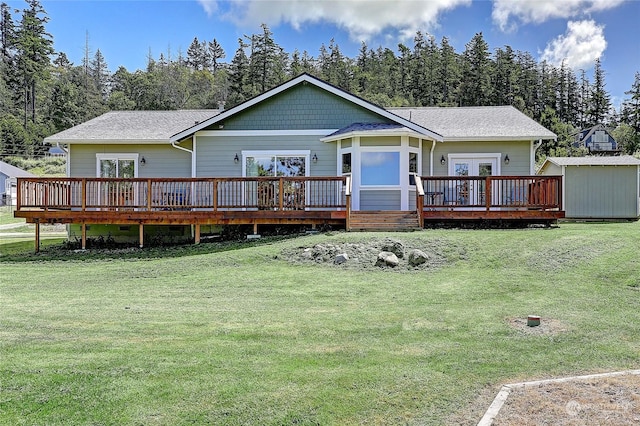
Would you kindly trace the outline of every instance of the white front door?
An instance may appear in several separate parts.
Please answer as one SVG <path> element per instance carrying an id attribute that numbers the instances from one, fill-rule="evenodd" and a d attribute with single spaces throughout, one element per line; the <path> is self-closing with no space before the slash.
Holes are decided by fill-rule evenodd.
<path id="1" fill-rule="evenodd" d="M 454 176 L 465 177 L 469 176 L 474 177 L 482 177 L 500 175 L 499 164 L 500 154 L 493 154 L 487 155 L 485 154 L 479 157 L 475 155 L 473 157 L 450 155 L 449 168 L 449 175 Z M 485 199 L 486 191 L 484 180 L 471 179 L 469 180 L 463 179 L 456 182 L 455 192 L 457 195 L 457 203 L 465 205 L 484 205 L 486 201 Z"/>

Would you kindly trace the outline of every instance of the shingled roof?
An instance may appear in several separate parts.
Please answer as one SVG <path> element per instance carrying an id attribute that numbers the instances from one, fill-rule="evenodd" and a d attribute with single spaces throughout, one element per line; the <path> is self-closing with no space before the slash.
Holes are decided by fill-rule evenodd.
<path id="1" fill-rule="evenodd" d="M 0 174 L 10 177 L 34 177 L 35 175 L 31 173 L 24 170 L 2 161 L 0 161 Z M 4 190 L 4 188 L 1 189 Z"/>
<path id="2" fill-rule="evenodd" d="M 630 155 L 624 155 L 622 156 L 597 156 L 575 157 L 547 157 L 546 161 L 560 166 L 640 166 L 640 160 Z"/>
<path id="3" fill-rule="evenodd" d="M 444 136 L 445 141 L 476 141 L 499 140 L 524 140 L 555 139 L 556 135 L 512 106 L 483 106 L 481 107 L 432 107 L 410 108 L 388 108 L 389 111 Z"/>
<path id="4" fill-rule="evenodd" d="M 148 111 L 112 111 L 44 139 L 44 143 L 71 143 L 75 142 L 90 143 L 123 142 L 168 143 L 173 135 L 219 114 L 219 110 L 203 110 Z"/>

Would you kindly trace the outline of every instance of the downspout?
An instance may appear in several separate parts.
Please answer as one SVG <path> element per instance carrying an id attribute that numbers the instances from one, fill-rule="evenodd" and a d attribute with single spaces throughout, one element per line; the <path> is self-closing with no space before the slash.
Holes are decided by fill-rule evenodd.
<path id="1" fill-rule="evenodd" d="M 195 156 L 196 144 L 196 137 L 197 136 L 193 135 L 193 151 L 186 148 L 179 146 L 176 141 L 170 141 L 172 147 L 186 152 L 191 154 L 191 177 L 194 178 L 196 177 L 196 173 L 195 164 L 196 160 Z M 191 225 L 190 228 L 192 238 L 195 238 L 195 229 L 194 225 Z M 194 195 L 194 189 L 192 185 L 191 192 Z"/>
<path id="2" fill-rule="evenodd" d="M 196 177 L 195 162 L 196 162 L 195 155 L 195 149 L 196 145 L 195 134 L 193 137 L 193 145 L 194 149 L 192 150 L 179 146 L 176 141 L 172 141 L 170 142 L 172 147 L 186 152 L 190 154 L 191 156 L 191 177 L 194 178 Z"/>
<path id="3" fill-rule="evenodd" d="M 530 173 L 531 175 L 535 175 L 536 171 L 535 170 L 536 156 L 536 152 L 542 144 L 542 139 L 540 139 L 536 144 L 532 146 L 531 164 L 530 169 Z"/>
<path id="4" fill-rule="evenodd" d="M 61 146 L 60 143 L 61 142 L 56 142 L 56 147 L 60 149 L 64 152 L 65 152 L 66 160 L 66 176 L 69 177 L 70 177 L 70 162 L 69 151 L 68 149 Z"/>
<path id="5" fill-rule="evenodd" d="M 432 140 L 432 146 L 430 152 L 430 176 L 434 176 L 433 169 L 434 162 L 434 158 L 433 156 L 436 144 L 436 139 Z"/>

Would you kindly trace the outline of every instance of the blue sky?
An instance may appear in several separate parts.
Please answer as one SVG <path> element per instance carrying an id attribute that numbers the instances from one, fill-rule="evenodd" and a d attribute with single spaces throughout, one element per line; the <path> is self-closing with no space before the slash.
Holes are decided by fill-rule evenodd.
<path id="1" fill-rule="evenodd" d="M 112 72 L 122 65 L 130 71 L 145 67 L 149 51 L 155 59 L 162 53 L 177 57 L 179 50 L 184 54 L 194 38 L 210 41 L 215 38 L 224 47 L 229 62 L 238 46 L 237 38 L 259 32 L 261 23 L 268 24 L 279 44 L 290 54 L 296 48 L 317 57 L 321 44 L 328 45 L 333 37 L 344 53 L 355 58 L 363 40 L 372 48 L 383 46 L 396 50 L 400 41 L 411 48 L 416 30 L 433 35 L 439 40 L 446 35 L 459 53 L 476 33 L 482 32 L 491 49 L 509 45 L 515 50 L 529 51 L 537 58 L 557 64 L 564 58 L 575 70 L 584 69 L 590 74 L 596 57 L 601 57 L 606 76 L 606 86 L 617 105 L 632 85 L 635 72 L 640 72 L 640 1 L 636 0 L 138 0 L 40 0 L 50 19 L 47 29 L 54 39 L 54 49 L 65 52 L 74 64 L 81 63 L 88 33 L 88 44 L 92 54 L 100 48 Z M 13 8 L 24 8 L 27 4 L 23 1 L 5 0 Z"/>

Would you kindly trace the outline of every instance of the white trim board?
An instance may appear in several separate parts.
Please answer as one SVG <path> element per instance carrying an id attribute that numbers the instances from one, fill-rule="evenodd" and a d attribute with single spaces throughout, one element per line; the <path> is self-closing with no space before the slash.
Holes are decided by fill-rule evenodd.
<path id="1" fill-rule="evenodd" d="M 266 136 L 323 136 L 329 134 L 334 133 L 339 129 L 309 129 L 307 130 L 203 130 L 196 133 L 199 137 L 219 136 L 228 137 Z"/>

